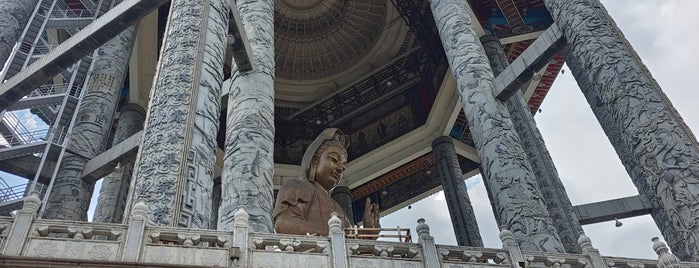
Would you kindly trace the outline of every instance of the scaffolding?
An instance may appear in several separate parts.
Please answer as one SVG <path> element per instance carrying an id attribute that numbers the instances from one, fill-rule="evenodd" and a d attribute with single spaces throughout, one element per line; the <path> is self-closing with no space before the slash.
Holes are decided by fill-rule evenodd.
<path id="1" fill-rule="evenodd" d="M 10 185 L 0 178 L 0 215 L 6 215 L 19 208 L 23 197 L 31 193 L 38 193 L 45 203 L 58 170 L 62 157 L 66 150 L 66 141 L 71 132 L 93 61 L 96 55 L 92 52 L 55 76 L 49 78 L 41 85 L 0 113 L 0 170 L 27 179 L 26 184 Z M 16 75 L 36 61 L 49 53 L 59 45 L 110 9 L 114 4 L 115 0 L 40 0 L 35 8 L 0 74 L 0 81 L 6 81 Z"/>

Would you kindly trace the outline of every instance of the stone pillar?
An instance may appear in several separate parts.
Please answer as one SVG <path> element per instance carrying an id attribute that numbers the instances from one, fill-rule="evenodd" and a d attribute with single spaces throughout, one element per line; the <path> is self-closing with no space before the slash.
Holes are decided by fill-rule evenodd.
<path id="1" fill-rule="evenodd" d="M 442 136 L 435 139 L 432 143 L 433 152 L 437 163 L 438 170 L 437 174 L 442 184 L 458 245 L 463 246 L 483 247 L 483 243 L 480 235 L 478 226 L 459 164 L 453 142 L 451 138 L 446 136 Z"/>
<path id="2" fill-rule="evenodd" d="M 457 0 L 430 0 L 431 7 L 447 58 L 456 81 L 458 89 L 480 159 L 483 170 L 483 177 L 492 194 L 492 203 L 496 220 L 512 232 L 515 240 L 523 250 L 563 252 L 563 248 L 545 204 L 529 164 L 505 105 L 495 99 L 492 92 L 494 78 L 483 48 L 473 27 L 466 2 Z"/>
<path id="3" fill-rule="evenodd" d="M 699 261 L 699 225 L 695 223 L 699 218 L 699 154 L 699 146 L 696 139 L 609 15 L 598 0 L 544 0 L 545 5 L 568 41 L 568 48 L 565 52 L 566 59 L 578 63 L 569 65 L 582 91 L 607 135 L 619 135 L 610 139 L 617 152 L 627 152 L 619 155 L 643 196 L 659 202 L 663 208 L 655 213 L 665 214 L 654 219 L 677 256 L 686 261 Z"/>
<path id="4" fill-rule="evenodd" d="M 126 202 L 128 195 L 135 156 L 120 163 L 120 168 L 115 170 L 110 174 L 103 178 L 102 184 L 99 195 L 93 218 L 93 222 L 114 223 L 121 223 L 123 219 Z M 116 146 L 121 142 L 142 129 L 144 121 L 145 112 L 143 108 L 136 104 L 127 104 L 121 110 L 118 122 L 114 132 L 112 146 Z"/>
<path id="5" fill-rule="evenodd" d="M 134 192 L 130 204 L 142 201 L 148 206 L 148 224 L 158 226 L 174 226 L 205 229 L 209 227 L 211 214 L 216 142 L 220 109 L 220 97 L 223 78 L 223 64 L 225 52 L 228 15 L 225 0 L 172 0 L 166 33 L 154 81 L 144 131 L 143 140 L 139 149 L 134 175 Z"/>
<path id="6" fill-rule="evenodd" d="M 355 223 L 353 212 L 352 203 L 351 190 L 346 186 L 337 186 L 332 189 L 331 195 L 334 200 L 342 207 L 350 222 L 353 226 Z"/>
<path id="7" fill-rule="evenodd" d="M 210 221 L 210 229 L 217 229 L 218 219 L 218 213 L 221 201 L 221 177 L 218 177 L 214 179 L 214 182 L 212 196 L 212 217 Z"/>
<path id="8" fill-rule="evenodd" d="M 509 112 L 516 131 L 521 141 L 528 160 L 531 166 L 547 207 L 562 243 L 567 253 L 580 253 L 581 249 L 577 242 L 578 234 L 583 231 L 564 187 L 542 137 L 537 127 L 529 106 L 522 93 L 518 89 L 505 103 Z M 495 76 L 499 75 L 509 64 L 506 55 L 498 38 L 491 35 L 481 36 L 481 42 L 490 61 L 490 65 Z"/>
<path id="9" fill-rule="evenodd" d="M 17 42 L 30 17 L 38 2 L 38 0 L 11 0 L 0 2 L 0 67 L 8 60 L 13 48 Z"/>
<path id="10" fill-rule="evenodd" d="M 58 170 L 44 213 L 44 218 L 80 221 L 86 221 L 94 184 L 81 179 L 81 174 L 85 163 L 105 150 L 105 146 L 110 129 L 116 105 L 120 95 L 130 54 L 132 49 L 135 32 L 135 26 L 128 28 L 98 49 L 98 57 L 93 61 L 93 65 L 81 104 L 68 141 L 67 148 Z"/>
<path id="11" fill-rule="evenodd" d="M 226 136 L 226 143 L 222 181 L 222 197 L 219 213 L 218 230 L 233 230 L 233 215 L 240 207 L 245 208 L 250 217 L 249 229 L 253 232 L 272 232 L 273 186 L 274 106 L 274 14 L 274 0 L 238 0 L 237 4 L 252 50 L 248 52 L 253 63 L 253 70 L 241 71 L 234 67 L 227 111 Z"/>

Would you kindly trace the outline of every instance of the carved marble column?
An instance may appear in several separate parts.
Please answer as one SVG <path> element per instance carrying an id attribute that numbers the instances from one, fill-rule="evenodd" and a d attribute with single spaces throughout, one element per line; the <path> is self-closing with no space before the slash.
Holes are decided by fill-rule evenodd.
<path id="1" fill-rule="evenodd" d="M 505 103 L 509 112 L 516 131 L 521 141 L 528 160 L 531 166 L 550 215 L 567 253 L 580 253 L 581 249 L 577 242 L 578 234 L 583 231 L 564 187 L 542 137 L 537 127 L 529 106 L 522 93 L 518 89 Z M 490 65 L 495 76 L 499 75 L 509 64 L 506 55 L 498 38 L 492 35 L 481 36 L 481 42 L 490 61 Z"/>
<path id="2" fill-rule="evenodd" d="M 457 86 L 481 162 L 484 180 L 491 192 L 494 214 L 499 224 L 512 231 L 514 238 L 523 250 L 563 252 L 564 250 L 537 184 L 505 105 L 495 99 L 492 93 L 494 77 L 469 15 L 467 2 L 458 0 L 430 0 L 430 4 L 447 58 L 456 81 Z"/>
<path id="3" fill-rule="evenodd" d="M 27 23 L 29 18 L 37 4 L 39 0 L 9 0 L 0 2 L 0 66 L 4 65 L 8 58 L 11 52 Z"/>
<path id="4" fill-rule="evenodd" d="M 115 170 L 110 174 L 103 178 L 97 204 L 95 208 L 93 219 L 94 222 L 112 223 L 121 223 L 126 205 L 126 200 L 128 195 L 135 156 L 125 161 L 120 162 L 120 168 Z M 114 132 L 112 146 L 115 146 L 143 128 L 145 113 L 144 109 L 136 104 L 127 104 L 121 109 L 119 119 Z"/>
<path id="5" fill-rule="evenodd" d="M 545 0 L 545 5 L 568 41 L 569 48 L 565 53 L 566 60 L 578 63 L 569 65 L 591 107 L 608 136 L 617 135 L 610 139 L 618 152 L 627 152 L 619 155 L 641 193 L 651 200 L 660 201 L 662 217 L 653 216 L 675 254 L 685 261 L 699 261 L 699 224 L 695 224 L 699 218 L 699 146 L 696 139 L 609 15 L 598 0 Z"/>
<path id="6" fill-rule="evenodd" d="M 249 213 L 251 232 L 272 232 L 273 186 L 274 106 L 274 20 L 274 0 L 238 0 L 237 4 L 252 50 L 251 58 L 254 70 L 241 72 L 234 67 L 232 74 L 232 84 L 229 95 L 226 132 L 226 146 L 222 179 L 222 197 L 219 212 L 218 230 L 233 230 L 234 213 L 242 207 Z"/>
<path id="7" fill-rule="evenodd" d="M 464 180 L 453 143 L 451 137 L 443 136 L 435 139 L 432 143 L 433 152 L 437 163 L 438 170 L 437 175 L 441 181 L 455 234 L 457 242 L 459 246 L 464 246 L 483 247 L 483 243 L 479 232 L 479 228 L 477 223 Z"/>
<path id="8" fill-rule="evenodd" d="M 351 190 L 346 186 L 337 186 L 332 189 L 331 195 L 334 200 L 342 207 L 350 222 L 353 226 L 355 223 L 353 213 L 352 203 Z"/>
<path id="9" fill-rule="evenodd" d="M 220 113 L 220 97 L 223 78 L 223 64 L 225 52 L 228 15 L 225 0 L 172 0 L 165 37 L 154 81 L 144 131 L 144 137 L 139 150 L 134 175 L 134 191 L 130 204 L 142 201 L 148 206 L 148 224 L 158 226 L 174 226 L 205 229 L 209 227 L 212 210 L 213 173 L 215 162 L 216 136 L 218 129 L 218 117 Z"/>
<path id="10" fill-rule="evenodd" d="M 128 28 L 98 49 L 98 57 L 94 60 L 93 65 L 81 104 L 67 145 L 67 150 L 61 162 L 50 194 L 48 203 L 43 218 L 87 221 L 87 212 L 95 183 L 89 183 L 79 178 L 85 163 L 105 150 L 105 146 L 116 106 L 122 88 L 129 57 L 132 49 L 135 32 L 134 26 Z"/>

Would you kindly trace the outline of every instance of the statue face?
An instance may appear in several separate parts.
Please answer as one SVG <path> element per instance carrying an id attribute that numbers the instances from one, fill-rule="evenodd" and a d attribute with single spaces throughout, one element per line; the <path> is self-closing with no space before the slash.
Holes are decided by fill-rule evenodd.
<path id="1" fill-rule="evenodd" d="M 318 165 L 315 170 L 315 184 L 319 185 L 327 191 L 333 188 L 342 178 L 342 174 L 345 169 L 345 166 L 347 162 L 347 156 L 344 149 L 337 146 L 330 146 L 324 150 L 320 156 Z"/>

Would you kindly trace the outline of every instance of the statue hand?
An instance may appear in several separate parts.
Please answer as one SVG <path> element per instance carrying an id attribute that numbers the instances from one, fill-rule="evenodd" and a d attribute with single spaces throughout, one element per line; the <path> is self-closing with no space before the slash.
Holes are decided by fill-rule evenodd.
<path id="1" fill-rule="evenodd" d="M 365 207 L 363 215 L 363 223 L 365 228 L 380 228 L 379 217 L 380 219 L 379 211 L 379 207 L 377 203 L 371 203 L 371 199 L 367 198 L 365 203 Z"/>

